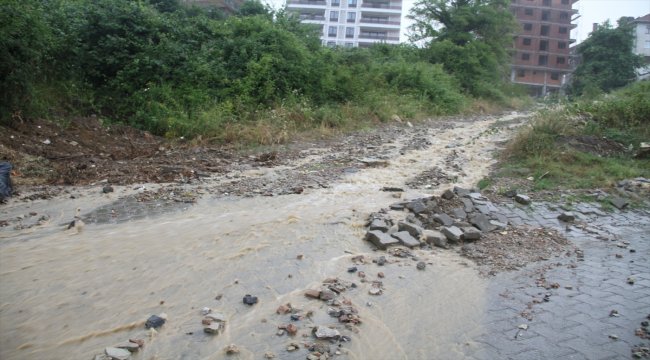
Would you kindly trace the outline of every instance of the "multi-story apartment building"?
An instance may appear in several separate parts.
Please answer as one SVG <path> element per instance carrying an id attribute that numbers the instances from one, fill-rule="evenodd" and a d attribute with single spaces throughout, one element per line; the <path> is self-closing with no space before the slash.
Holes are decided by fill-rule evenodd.
<path id="1" fill-rule="evenodd" d="M 181 0 L 180 2 L 181 4 L 201 6 L 206 6 L 204 7 L 212 6 L 218 8 L 226 14 L 233 14 L 237 11 L 244 1 L 245 0 Z"/>
<path id="2" fill-rule="evenodd" d="M 334 46 L 365 47 L 378 42 L 393 44 L 399 43 L 402 7 L 402 0 L 287 0 L 287 8 L 291 11 L 297 13 L 303 22 L 322 26 L 322 34 L 321 39 L 324 45 Z"/>
<path id="3" fill-rule="evenodd" d="M 577 12 L 571 5 L 579 0 L 511 0 L 511 9 L 520 25 L 520 31 L 514 41 L 511 78 L 512 82 L 530 86 L 531 94 L 542 95 L 557 91 L 565 84 L 567 77 L 572 71 L 572 64 L 570 52 L 570 45 L 576 41 L 570 38 L 571 29 L 577 27 L 572 22 Z"/>
<path id="4" fill-rule="evenodd" d="M 645 60 L 645 65 L 637 70 L 638 78 L 641 79 L 650 79 L 650 14 L 631 20 L 635 28 L 635 40 L 634 53 L 643 56 Z"/>

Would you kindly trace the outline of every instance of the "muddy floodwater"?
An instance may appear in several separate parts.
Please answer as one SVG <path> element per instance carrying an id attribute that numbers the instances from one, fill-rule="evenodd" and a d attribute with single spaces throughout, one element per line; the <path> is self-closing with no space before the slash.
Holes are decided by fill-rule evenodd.
<path id="1" fill-rule="evenodd" d="M 385 272 L 383 295 L 369 296 L 367 284 L 361 284 L 356 274 L 346 272 L 354 255 L 381 256 L 363 238 L 368 215 L 398 200 L 393 193 L 379 191 L 384 186 L 404 187 L 408 179 L 436 166 L 455 176 L 456 182 L 445 187 L 405 191 L 402 199 L 437 193 L 454 185 L 471 186 L 488 173 L 496 146 L 511 135 L 513 128 L 504 125 L 494 132 L 495 125 L 518 117 L 509 116 L 455 124 L 447 129 L 426 132 L 430 145 L 425 148 L 392 155 L 385 166 L 360 169 L 321 189 L 311 189 L 299 195 L 245 198 L 222 196 L 204 196 L 195 203 L 160 215 L 112 224 L 87 224 L 80 233 L 63 230 L 78 206 L 88 212 L 117 200 L 118 195 L 106 196 L 93 192 L 80 199 L 59 198 L 5 205 L 0 217 L 16 216 L 33 212 L 49 214 L 51 220 L 40 226 L 22 230 L 0 228 L 0 359 L 90 359 L 107 347 L 136 337 L 147 342 L 134 359 L 225 359 L 224 347 L 235 343 L 241 351 L 234 359 L 262 359 L 265 352 L 272 352 L 280 359 L 305 359 L 305 350 L 289 353 L 285 349 L 289 341 L 304 342 L 314 325 L 336 324 L 336 319 L 328 316 L 326 303 L 305 298 L 304 290 L 318 287 L 324 278 L 335 277 L 356 282 L 359 286 L 342 294 L 358 308 L 362 322 L 354 333 L 339 324 L 340 332 L 353 340 L 342 345 L 340 359 L 451 359 L 461 357 L 465 348 L 473 346 L 471 338 L 480 331 L 487 283 L 470 263 L 450 250 L 415 250 L 416 254 L 429 264 L 425 271 L 418 271 L 411 259 L 379 267 L 373 263 L 357 266 L 374 279 L 378 271 Z M 314 317 L 296 322 L 300 332 L 293 338 L 276 335 L 278 325 L 288 322 L 287 316 L 274 313 L 277 307 L 288 302 L 304 311 L 313 310 Z M 225 331 L 217 336 L 203 334 L 200 309 L 207 306 L 227 316 Z M 145 331 L 144 322 L 151 314 L 167 313 L 169 321 L 155 334 Z M 267 168 L 241 176 L 265 176 L 284 169 Z M 246 293 L 259 297 L 259 303 L 251 307 L 241 303 Z M 457 152 L 463 169 L 450 167 L 449 154 Z"/>

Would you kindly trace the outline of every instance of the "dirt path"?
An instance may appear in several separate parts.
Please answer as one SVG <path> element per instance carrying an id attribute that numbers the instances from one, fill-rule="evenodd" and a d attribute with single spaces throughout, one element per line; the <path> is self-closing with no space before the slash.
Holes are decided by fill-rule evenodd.
<path id="1" fill-rule="evenodd" d="M 400 199 L 438 193 L 455 185 L 470 187 L 487 174 L 494 161 L 493 153 L 527 117 L 515 115 L 429 122 L 413 127 L 401 125 L 353 135 L 336 142 L 295 145 L 284 151 L 234 158 L 219 172 L 189 178 L 178 172 L 175 183 L 114 185 L 114 192 L 102 193 L 105 184 L 25 190 L 0 209 L 0 218 L 5 224 L 0 230 L 0 358 L 89 358 L 109 346 L 134 337 L 147 340 L 137 359 L 222 358 L 227 344 L 238 344 L 241 359 L 260 359 L 267 351 L 283 359 L 305 359 L 306 351 L 286 352 L 288 343 L 313 343 L 311 328 L 323 325 L 337 326 L 342 334 L 351 338 L 349 343 L 331 344 L 331 354 L 351 359 L 458 358 L 480 328 L 484 314 L 487 283 L 467 261 L 454 252 L 428 249 L 414 251 L 428 265 L 427 271 L 416 271 L 414 261 L 391 257 L 383 269 L 369 262 L 358 267 L 374 280 L 379 270 L 385 273 L 383 296 L 368 295 L 370 283 L 359 281 L 357 274 L 346 272 L 354 256 L 377 257 L 368 243 L 362 240 L 367 216 Z M 358 326 L 343 326 L 328 315 L 328 304 L 303 297 L 304 289 L 316 288 L 330 276 L 357 284 L 341 295 L 354 306 L 363 323 Z M 227 317 L 225 331 L 216 337 L 202 333 L 200 308 L 207 306 Z M 277 336 L 278 326 L 290 322 L 287 315 L 276 315 L 276 307 L 290 302 L 305 317 L 295 322 L 298 333 L 295 337 Z M 150 314 L 168 313 L 169 321 L 156 335 L 145 332 L 141 324 Z M 64 229 L 78 207 L 88 224 L 80 231 Z M 243 295 L 256 295 L 260 302 L 252 307 L 242 304 Z M 384 187 L 404 188 L 400 193 L 380 191 Z"/>

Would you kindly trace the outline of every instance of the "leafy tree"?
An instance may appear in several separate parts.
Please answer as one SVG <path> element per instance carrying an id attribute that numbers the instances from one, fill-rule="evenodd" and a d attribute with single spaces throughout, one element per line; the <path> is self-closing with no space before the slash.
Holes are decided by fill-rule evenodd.
<path id="1" fill-rule="evenodd" d="M 618 27 L 615 28 L 607 21 L 602 24 L 583 42 L 579 45 L 577 51 L 581 58 L 580 62 L 573 75 L 573 81 L 571 87 L 571 92 L 576 95 L 598 91 L 608 92 L 612 90 L 626 85 L 635 80 L 636 76 L 635 69 L 643 65 L 643 57 L 633 54 L 634 40 L 634 26 L 623 18 L 618 21 Z"/>
<path id="2" fill-rule="evenodd" d="M 508 50 L 512 44 L 512 36 L 517 26 L 513 15 L 509 12 L 509 0 L 417 0 L 409 16 L 415 22 L 410 29 L 412 41 L 423 42 L 427 50 L 426 55 L 429 61 L 442 63 L 446 69 L 458 77 L 466 90 L 475 96 L 492 96 L 488 90 L 494 88 L 494 84 L 504 81 L 510 59 Z"/>
<path id="3" fill-rule="evenodd" d="M 242 3 L 236 15 L 243 16 L 267 15 L 272 16 L 272 10 L 267 6 L 263 4 L 258 0 L 247 0 Z"/>

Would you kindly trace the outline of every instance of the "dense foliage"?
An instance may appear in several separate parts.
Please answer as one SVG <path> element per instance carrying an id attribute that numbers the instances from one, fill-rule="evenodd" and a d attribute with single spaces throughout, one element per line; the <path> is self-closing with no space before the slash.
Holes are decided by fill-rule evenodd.
<path id="1" fill-rule="evenodd" d="M 619 22 L 618 27 L 615 28 L 607 21 L 597 27 L 583 43 L 579 44 L 577 50 L 580 57 L 580 62 L 574 73 L 571 91 L 576 95 L 597 93 L 602 91 L 607 92 L 626 85 L 635 80 L 636 76 L 635 70 L 643 64 L 643 58 L 633 53 L 634 43 L 634 25 L 622 18 Z"/>
<path id="2" fill-rule="evenodd" d="M 330 48 L 321 46 L 320 30 L 303 24 L 284 10 L 274 12 L 256 0 L 248 0 L 235 16 L 225 17 L 216 9 L 180 6 L 177 0 L 5 0 L 0 5 L 0 87 L 0 119 L 6 124 L 24 118 L 96 114 L 170 136 L 206 134 L 223 140 L 225 130 L 243 124 L 281 117 L 282 126 L 302 127 L 309 121 L 312 125 L 335 126 L 347 118 L 389 119 L 392 113 L 410 117 L 419 112 L 438 114 L 458 112 L 466 102 L 466 90 L 475 95 L 490 95 L 485 82 L 494 78 L 494 68 L 500 65 L 500 59 L 482 54 L 486 48 L 495 53 L 495 28 L 485 25 L 485 41 L 473 40 L 469 44 L 441 43 L 440 53 L 411 46 L 390 46 L 379 44 L 367 49 Z M 473 85 L 476 76 L 484 84 Z"/>

